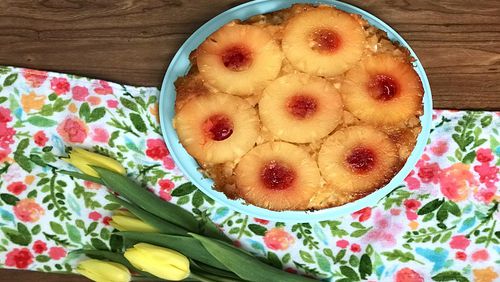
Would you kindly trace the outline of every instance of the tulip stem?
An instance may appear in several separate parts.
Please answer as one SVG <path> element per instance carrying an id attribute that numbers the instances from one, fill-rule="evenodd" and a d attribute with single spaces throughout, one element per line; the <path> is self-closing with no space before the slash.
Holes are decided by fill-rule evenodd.
<path id="1" fill-rule="evenodd" d="M 198 274 L 191 272 L 190 274 L 190 278 L 193 278 L 199 281 L 204 282 L 217 282 L 217 280 L 213 280 L 209 278 L 202 276 L 204 275 Z"/>

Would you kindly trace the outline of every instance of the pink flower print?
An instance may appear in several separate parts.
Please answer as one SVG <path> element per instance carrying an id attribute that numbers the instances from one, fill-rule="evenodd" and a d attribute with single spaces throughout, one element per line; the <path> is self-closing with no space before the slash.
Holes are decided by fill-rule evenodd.
<path id="1" fill-rule="evenodd" d="M 74 100 L 81 101 L 85 101 L 87 97 L 89 94 L 89 92 L 87 88 L 82 86 L 74 86 L 72 89 L 72 96 Z"/>
<path id="2" fill-rule="evenodd" d="M 107 81 L 100 80 L 96 83 L 94 83 L 94 92 L 97 94 L 102 95 L 113 94 L 113 90 Z"/>
<path id="3" fill-rule="evenodd" d="M 453 236 L 449 244 L 452 249 L 458 249 L 465 250 L 470 244 L 470 240 L 463 235 L 455 235 L 457 236 Z"/>
<path id="4" fill-rule="evenodd" d="M 103 216 L 98 212 L 94 211 L 90 213 L 89 213 L 88 217 L 90 217 L 88 218 L 94 221 L 97 221 Z"/>
<path id="5" fill-rule="evenodd" d="M 23 69 L 21 73 L 24 78 L 27 82 L 27 84 L 34 88 L 36 88 L 40 87 L 47 78 L 48 77 L 48 73 L 44 71 L 35 70 L 31 69 Z"/>
<path id="6" fill-rule="evenodd" d="M 437 140 L 431 147 L 431 151 L 434 155 L 439 156 L 443 156 L 448 150 L 448 144 L 446 140 Z"/>
<path id="7" fill-rule="evenodd" d="M 476 154 L 476 158 L 479 162 L 484 163 L 488 163 L 493 160 L 494 157 L 492 153 L 491 149 L 487 148 L 481 148 L 477 150 Z"/>
<path id="8" fill-rule="evenodd" d="M 495 186 L 491 187 L 489 187 L 477 190 L 475 193 L 474 198 L 483 203 L 488 204 L 492 202 L 495 197 L 497 191 L 497 187 Z"/>
<path id="9" fill-rule="evenodd" d="M 267 247 L 272 250 L 285 250 L 287 249 L 294 244 L 295 240 L 295 238 L 286 231 L 281 228 L 274 228 L 267 231 L 264 236 L 264 242 Z"/>
<path id="10" fill-rule="evenodd" d="M 35 144 L 41 147 L 45 146 L 45 145 L 48 140 L 48 138 L 44 132 L 44 131 L 41 130 L 36 133 L 35 133 L 33 137 L 34 139 Z"/>
<path id="11" fill-rule="evenodd" d="M 70 116 L 61 122 L 57 128 L 57 131 L 64 141 L 70 143 L 83 143 L 87 136 L 88 130 L 87 125 L 83 121 L 76 117 Z"/>
<path id="12" fill-rule="evenodd" d="M 161 179 L 163 180 L 159 180 L 158 183 L 160 187 L 161 190 L 165 190 L 169 191 L 173 189 L 175 186 L 175 184 L 169 179 Z"/>
<path id="13" fill-rule="evenodd" d="M 70 85 L 67 79 L 65 78 L 59 78 L 55 77 L 50 80 L 51 86 L 51 90 L 52 90 L 59 96 L 66 93 L 70 90 Z"/>
<path id="14" fill-rule="evenodd" d="M 0 106 L 0 123 L 6 123 L 12 121 L 11 111 L 7 108 Z"/>
<path id="15" fill-rule="evenodd" d="M 491 166 L 486 162 L 484 162 L 480 165 L 474 166 L 474 171 L 475 171 L 479 174 L 480 178 L 480 182 L 485 184 L 488 187 L 494 187 L 496 182 L 498 182 L 499 178 L 498 175 L 499 171 L 499 167 L 495 165 Z"/>
<path id="16" fill-rule="evenodd" d="M 407 185 L 410 190 L 415 190 L 420 188 L 420 181 L 415 176 L 415 171 L 411 171 L 410 173 L 405 179 Z"/>
<path id="17" fill-rule="evenodd" d="M 443 169 L 440 175 L 440 189 L 443 195 L 449 199 L 456 202 L 462 201 L 468 198 L 470 186 L 476 184 L 473 174 L 469 170 L 469 166 L 461 163 L 457 163 L 445 169 Z"/>
<path id="18" fill-rule="evenodd" d="M 350 243 L 346 240 L 342 239 L 343 240 L 339 240 L 336 242 L 336 246 L 340 248 L 347 248 L 347 247 L 349 244 Z"/>
<path id="19" fill-rule="evenodd" d="M 481 261 L 487 261 L 489 258 L 489 254 L 487 250 L 485 249 L 481 250 L 480 250 L 473 253 L 471 257 L 472 257 L 472 261 L 476 262 Z"/>
<path id="20" fill-rule="evenodd" d="M 58 260 L 66 256 L 66 251 L 64 248 L 60 247 L 51 247 L 48 252 L 51 259 L 56 260 Z"/>
<path id="21" fill-rule="evenodd" d="M 99 190 L 102 186 L 103 185 L 94 182 L 88 181 L 84 181 L 84 186 L 89 189 L 92 190 Z"/>
<path id="22" fill-rule="evenodd" d="M 160 198 L 166 201 L 170 201 L 172 198 L 172 197 L 169 191 L 167 190 L 160 190 L 159 194 Z"/>
<path id="23" fill-rule="evenodd" d="M 358 244 L 352 244 L 350 249 L 351 249 L 352 252 L 360 252 L 361 250 L 361 246 Z"/>
<path id="24" fill-rule="evenodd" d="M 394 278 L 394 282 L 424 282 L 424 278 L 417 272 L 407 267 L 403 268 L 396 272 L 396 274 Z"/>
<path id="25" fill-rule="evenodd" d="M 15 248 L 8 253 L 6 255 L 5 265 L 11 267 L 15 267 L 19 269 L 26 269 L 33 261 L 33 256 L 28 248 L 24 248 L 20 249 L 19 248 Z"/>
<path id="26" fill-rule="evenodd" d="M 431 163 L 429 164 L 425 164 L 420 167 L 418 174 L 418 176 L 423 183 L 437 183 L 439 178 L 440 168 L 438 164 L 436 163 Z"/>
<path id="27" fill-rule="evenodd" d="M 0 148 L 7 149 L 9 149 L 10 145 L 13 144 L 14 144 L 14 138 L 13 138 L 16 132 L 13 128 L 9 127 L 7 127 L 6 123 L 0 123 Z"/>
<path id="28" fill-rule="evenodd" d="M 407 219 L 411 221 L 412 220 L 416 220 L 418 217 L 417 213 L 414 211 L 410 210 L 406 210 L 405 214 L 406 214 Z"/>
<path id="29" fill-rule="evenodd" d="M 33 223 L 38 221 L 45 213 L 44 209 L 32 199 L 28 198 L 29 199 L 24 199 L 19 201 L 13 209 L 14 213 L 18 219 L 24 222 L 29 222 Z"/>
<path id="30" fill-rule="evenodd" d="M 107 143 L 110 137 L 108 131 L 104 128 L 99 127 L 95 127 L 92 132 L 91 137 L 93 141 L 103 143 Z"/>
<path id="31" fill-rule="evenodd" d="M 118 104 L 118 101 L 116 100 L 107 100 L 107 106 L 110 108 L 117 108 Z"/>
<path id="32" fill-rule="evenodd" d="M 384 214 L 379 211 L 377 211 L 374 216 L 373 223 L 373 229 L 367 233 L 366 237 L 368 242 L 377 243 L 384 247 L 393 247 L 396 243 L 396 238 L 402 230 L 402 226 L 398 219 L 393 217 L 389 215 Z"/>
<path id="33" fill-rule="evenodd" d="M 0 148 L 0 163 L 2 163 L 6 161 L 11 151 L 10 149 L 4 149 Z"/>
<path id="34" fill-rule="evenodd" d="M 162 160 L 163 164 L 163 166 L 167 169 L 171 170 L 175 168 L 175 164 L 173 160 L 169 155 L 168 157 L 166 157 Z"/>

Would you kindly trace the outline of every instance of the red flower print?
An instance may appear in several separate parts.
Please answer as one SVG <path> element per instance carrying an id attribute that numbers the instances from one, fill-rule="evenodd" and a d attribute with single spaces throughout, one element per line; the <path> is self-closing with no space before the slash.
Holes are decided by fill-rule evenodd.
<path id="1" fill-rule="evenodd" d="M 72 98 L 77 101 L 85 101 L 87 97 L 89 94 L 89 92 L 87 88 L 82 86 L 74 86 L 72 89 Z"/>
<path id="2" fill-rule="evenodd" d="M 372 209 L 371 207 L 367 207 L 352 213 L 351 217 L 352 216 L 354 218 L 358 217 L 358 221 L 361 222 L 363 222 L 367 220 L 371 217 Z"/>
<path id="3" fill-rule="evenodd" d="M 94 92 L 97 94 L 102 95 L 113 94 L 113 90 L 107 81 L 100 80 L 96 83 L 94 83 Z"/>
<path id="4" fill-rule="evenodd" d="M 31 223 L 38 221 L 45 213 L 44 209 L 32 199 L 28 198 L 29 199 L 24 199 L 19 201 L 13 209 L 14 213 L 18 219 L 24 222 L 33 222 Z"/>
<path id="5" fill-rule="evenodd" d="M 12 121 L 12 118 L 10 110 L 7 108 L 0 106 L 0 123 L 6 123 Z"/>
<path id="6" fill-rule="evenodd" d="M 10 153 L 11 152 L 10 149 L 1 149 L 0 147 L 0 163 L 3 163 Z"/>
<path id="7" fill-rule="evenodd" d="M 96 221 L 97 221 L 103 216 L 98 212 L 94 211 L 90 213 L 89 212 L 88 218 L 89 216 L 89 219 Z"/>
<path id="8" fill-rule="evenodd" d="M 9 146 L 14 143 L 14 139 L 13 138 L 16 132 L 13 128 L 7 127 L 6 123 L 0 123 L 0 148 L 7 149 L 9 149 Z"/>
<path id="9" fill-rule="evenodd" d="M 494 184 L 499 181 L 498 175 L 499 171 L 499 167 L 495 165 L 491 166 L 488 163 L 484 162 L 480 164 L 482 165 L 474 166 L 474 171 L 475 171 L 479 174 L 480 178 L 480 182 L 486 184 L 487 187 L 492 187 L 496 186 Z"/>
<path id="10" fill-rule="evenodd" d="M 118 101 L 116 100 L 108 100 L 107 102 L 107 106 L 110 108 L 117 108 L 118 104 Z"/>
<path id="11" fill-rule="evenodd" d="M 423 278 L 420 274 L 413 270 L 409 268 L 404 268 L 396 272 L 396 273 L 394 281 L 397 282 L 424 282 Z"/>
<path id="12" fill-rule="evenodd" d="M 161 179 L 163 180 L 159 180 L 158 183 L 161 189 L 164 190 L 170 191 L 171 190 L 175 187 L 175 184 L 169 179 Z"/>
<path id="13" fill-rule="evenodd" d="M 360 252 L 361 250 L 361 248 L 359 244 L 352 244 L 350 249 L 351 249 L 352 252 Z"/>
<path id="14" fill-rule="evenodd" d="M 159 194 L 160 198 L 166 201 L 170 201 L 172 198 L 172 197 L 169 191 L 165 190 L 160 190 Z"/>
<path id="15" fill-rule="evenodd" d="M 258 218 L 254 218 L 255 222 L 266 225 L 267 224 L 269 223 L 269 220 L 262 219 Z"/>
<path id="16" fill-rule="evenodd" d="M 109 224 L 112 219 L 111 217 L 107 216 L 105 217 L 104 217 L 102 221 L 104 223 L 102 224 L 108 225 L 109 225 Z"/>
<path id="17" fill-rule="evenodd" d="M 47 250 L 47 248 L 46 243 L 40 240 L 36 240 L 38 241 L 35 241 L 32 247 L 33 251 L 38 254 L 40 254 Z"/>
<path id="18" fill-rule="evenodd" d="M 161 160 L 169 155 L 169 152 L 163 140 L 161 139 L 151 139 L 147 140 L 147 146 L 146 155 L 155 160 Z"/>
<path id="19" fill-rule="evenodd" d="M 234 241 L 233 240 L 233 245 L 238 248 L 242 247 L 241 246 L 241 242 L 238 240 Z"/>
<path id="20" fill-rule="evenodd" d="M 462 252 L 463 251 L 458 251 L 455 256 L 456 259 L 460 260 L 465 261 L 467 257 L 466 253 Z"/>
<path id="21" fill-rule="evenodd" d="M 88 181 L 85 180 L 84 182 L 84 186 L 89 189 L 92 190 L 99 190 L 102 186 L 103 185 L 94 182 Z"/>
<path id="22" fill-rule="evenodd" d="M 453 236 L 450 242 L 450 247 L 453 249 L 460 249 L 464 250 L 469 246 L 470 242 L 470 240 L 463 235 L 455 235 L 457 236 Z"/>
<path id="23" fill-rule="evenodd" d="M 44 71 L 35 70 L 31 69 L 23 69 L 21 73 L 27 82 L 27 84 L 34 88 L 37 88 L 42 85 L 45 80 L 47 79 L 48 75 L 48 73 Z"/>
<path id="24" fill-rule="evenodd" d="M 346 248 L 349 244 L 350 243 L 346 240 L 345 240 L 341 239 L 343 240 L 339 240 L 336 242 L 336 246 L 340 248 Z"/>
<path id="25" fill-rule="evenodd" d="M 431 147 L 431 151 L 434 155 L 439 156 L 441 156 L 445 154 L 448 150 L 448 144 L 446 140 L 437 140 Z"/>
<path id="26" fill-rule="evenodd" d="M 419 201 L 415 199 L 408 199 L 404 201 L 404 206 L 405 204 L 406 209 L 413 210 L 417 210 L 421 205 L 420 201 Z"/>
<path id="27" fill-rule="evenodd" d="M 64 141 L 71 143 L 83 143 L 87 136 L 88 132 L 88 127 L 83 121 L 76 117 L 70 116 L 61 122 L 57 128 L 57 131 Z"/>
<path id="28" fill-rule="evenodd" d="M 66 252 L 64 248 L 60 247 L 51 247 L 49 250 L 49 256 L 54 260 L 58 260 L 66 256 Z"/>
<path id="29" fill-rule="evenodd" d="M 175 168 L 175 164 L 173 160 L 170 156 L 168 156 L 163 159 L 163 165 L 166 169 L 170 169 L 170 170 Z"/>
<path id="30" fill-rule="evenodd" d="M 293 268 L 289 267 L 283 270 L 286 270 L 284 271 L 294 274 L 298 273 L 297 272 L 297 270 Z"/>
<path id="31" fill-rule="evenodd" d="M 92 132 L 91 137 L 93 141 L 103 143 L 107 143 L 110 137 L 108 132 L 105 128 L 97 127 L 95 128 L 94 128 Z"/>
<path id="32" fill-rule="evenodd" d="M 41 131 L 36 132 L 33 138 L 34 138 L 35 145 L 36 144 L 41 147 L 45 146 L 45 145 L 48 140 L 48 139 L 44 132 L 44 131 L 39 130 Z"/>
<path id="33" fill-rule="evenodd" d="M 411 171 L 409 175 L 405 178 L 405 180 L 409 189 L 411 190 L 415 190 L 419 188 L 420 188 L 420 181 L 414 176 L 415 172 L 413 171 Z"/>
<path id="34" fill-rule="evenodd" d="M 493 160 L 494 157 L 492 153 L 491 149 L 487 148 L 481 148 L 477 150 L 476 154 L 476 158 L 479 162 L 483 163 L 487 163 Z"/>
<path id="35" fill-rule="evenodd" d="M 7 190 L 12 193 L 16 195 L 18 195 L 25 191 L 27 187 L 23 182 L 18 181 L 12 183 L 7 186 Z"/>
<path id="36" fill-rule="evenodd" d="M 50 80 L 51 86 L 51 90 L 53 90 L 58 96 L 67 93 L 70 89 L 70 85 L 67 79 L 65 78 L 53 78 Z"/>
<path id="37" fill-rule="evenodd" d="M 295 243 L 295 238 L 282 228 L 274 228 L 267 231 L 264 236 L 264 242 L 266 246 L 272 250 L 285 250 L 287 249 Z"/>
<path id="38" fill-rule="evenodd" d="M 439 178 L 440 166 L 436 163 L 432 163 L 428 164 L 425 164 L 421 166 L 419 170 L 418 175 L 423 183 L 437 183 Z"/>
<path id="39" fill-rule="evenodd" d="M 481 250 L 480 250 L 473 253 L 471 257 L 474 262 L 481 261 L 487 261 L 489 257 L 489 254 L 487 250 L 485 249 Z"/>
<path id="40" fill-rule="evenodd" d="M 405 213 L 408 220 L 416 220 L 418 217 L 417 213 L 416 213 L 412 210 L 406 210 L 406 212 Z"/>
<path id="41" fill-rule="evenodd" d="M 33 261 L 33 256 L 28 248 L 24 248 L 20 249 L 18 248 L 14 248 L 13 250 L 9 252 L 6 256 L 5 265 L 11 267 L 15 267 L 19 269 L 26 269 Z"/>
<path id="42" fill-rule="evenodd" d="M 469 166 L 461 163 L 454 163 L 451 167 L 444 169 L 440 175 L 440 189 L 443 195 L 449 199 L 456 202 L 462 201 L 468 198 L 470 190 L 470 185 L 476 184 L 474 176 L 469 170 Z"/>
<path id="43" fill-rule="evenodd" d="M 495 186 L 491 187 L 489 187 L 481 189 L 478 190 L 474 196 L 477 200 L 486 204 L 487 204 L 491 203 L 495 196 L 497 191 L 497 187 Z"/>

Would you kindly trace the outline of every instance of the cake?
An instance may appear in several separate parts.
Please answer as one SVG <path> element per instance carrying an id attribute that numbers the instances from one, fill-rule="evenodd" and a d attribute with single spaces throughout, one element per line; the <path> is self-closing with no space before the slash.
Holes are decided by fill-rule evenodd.
<path id="1" fill-rule="evenodd" d="M 244 21 L 235 20 L 226 24 L 209 36 L 190 56 L 192 66 L 188 74 L 175 82 L 177 94 L 173 124 L 181 143 L 190 155 L 196 159 L 203 174 L 214 180 L 214 188 L 233 199 L 242 198 L 246 203 L 275 211 L 296 210 L 318 210 L 345 204 L 370 194 L 388 183 L 405 163 L 415 145 L 421 126 L 423 87 L 408 50 L 389 40 L 384 32 L 372 26 L 359 15 L 347 13 L 327 5 L 296 4 L 287 9 L 252 17 Z"/>

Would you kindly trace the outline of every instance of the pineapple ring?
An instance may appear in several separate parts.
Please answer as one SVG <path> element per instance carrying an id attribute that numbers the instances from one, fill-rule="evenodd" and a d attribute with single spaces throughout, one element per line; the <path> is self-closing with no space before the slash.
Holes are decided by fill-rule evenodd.
<path id="1" fill-rule="evenodd" d="M 298 143 L 305 143 L 317 140 L 326 136 L 334 130 L 342 120 L 343 113 L 341 97 L 333 85 L 323 79 L 303 74 L 291 74 L 279 78 L 266 87 L 259 103 L 259 113 L 262 123 L 277 137 L 281 140 Z"/>
<path id="2" fill-rule="evenodd" d="M 370 126 L 351 126 L 338 131 L 325 140 L 321 148 L 318 157 L 318 162 L 320 170 L 325 180 L 337 189 L 341 191 L 356 194 L 368 193 L 381 186 L 389 180 L 393 175 L 398 164 L 398 150 L 396 146 L 386 134 Z"/>
<path id="3" fill-rule="evenodd" d="M 266 84 L 277 77 L 281 69 L 283 57 L 282 53 L 278 45 L 268 33 L 263 29 L 254 26 L 231 23 L 224 26 L 209 37 L 199 48 L 197 56 L 197 65 L 200 72 L 206 82 L 221 91 L 230 94 L 242 96 L 250 95 L 263 89 Z"/>
<path id="4" fill-rule="evenodd" d="M 316 163 L 309 155 L 306 151 L 299 147 L 285 142 L 275 142 L 260 145 L 245 154 L 237 166 L 235 173 L 238 192 L 243 199 L 254 205 L 273 210 L 302 210 L 307 209 L 310 200 L 317 190 L 320 185 L 320 173 Z"/>
<path id="5" fill-rule="evenodd" d="M 181 142 L 188 152 L 200 162 L 205 163 L 222 163 L 232 161 L 242 156 L 252 148 L 259 133 L 259 120 L 255 109 L 243 99 L 226 94 L 210 94 L 196 97 L 188 101 L 176 115 L 174 119 L 174 125 Z"/>
<path id="6" fill-rule="evenodd" d="M 403 61 L 397 59 L 389 55 L 377 55 L 366 58 L 362 61 L 360 65 L 350 70 L 346 75 L 346 79 L 341 88 L 341 92 L 347 109 L 358 118 L 366 122 L 377 125 L 395 125 L 403 123 L 419 114 L 421 110 L 423 90 L 420 78 L 411 65 Z"/>
<path id="7" fill-rule="evenodd" d="M 312 74 L 322 76 L 333 76 L 341 74 L 346 71 L 359 61 L 363 53 L 365 46 L 365 35 L 362 27 L 354 17 L 346 13 L 330 7 L 319 7 L 301 13 L 291 18 L 285 28 L 283 37 L 282 46 L 285 55 L 292 65 L 302 71 Z"/>

